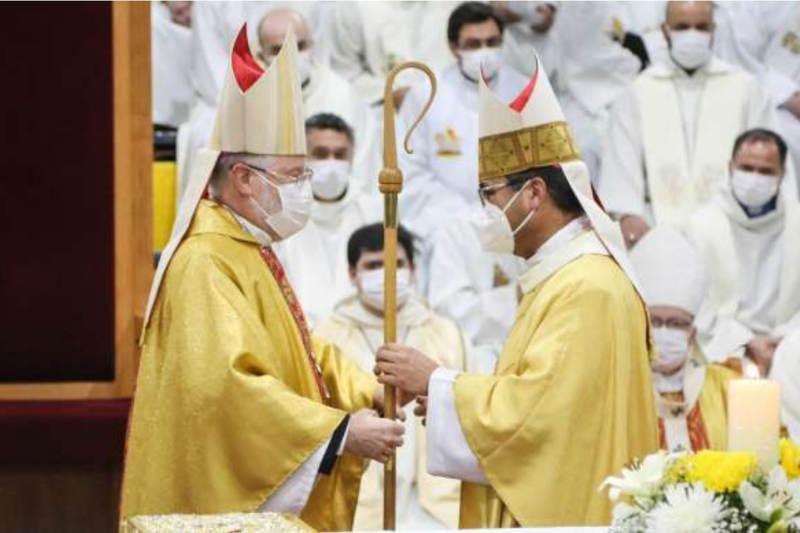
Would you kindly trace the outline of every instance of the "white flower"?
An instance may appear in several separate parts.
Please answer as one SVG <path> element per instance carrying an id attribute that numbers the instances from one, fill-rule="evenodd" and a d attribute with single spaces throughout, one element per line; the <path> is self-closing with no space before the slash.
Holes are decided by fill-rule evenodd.
<path id="1" fill-rule="evenodd" d="M 739 494 L 748 512 L 760 521 L 770 524 L 774 521 L 779 522 L 790 519 L 800 514 L 800 480 L 789 482 L 784 470 L 781 466 L 777 466 L 770 472 L 766 494 L 746 480 L 739 489 Z"/>
<path id="2" fill-rule="evenodd" d="M 723 502 L 716 497 L 714 493 L 704 488 L 702 484 L 698 483 L 693 485 L 681 484 L 669 486 L 664 490 L 665 501 L 659 504 L 650 512 L 647 523 L 649 533 L 713 533 L 715 524 L 725 516 Z"/>
<path id="3" fill-rule="evenodd" d="M 622 471 L 622 477 L 608 477 L 603 483 L 600 488 L 610 487 L 609 496 L 612 501 L 618 501 L 622 495 L 631 497 L 642 506 L 649 507 L 657 494 L 662 483 L 665 472 L 669 464 L 676 459 L 677 455 L 669 455 L 662 451 L 648 456 L 644 460 L 638 467 L 629 469 L 625 467 Z"/>

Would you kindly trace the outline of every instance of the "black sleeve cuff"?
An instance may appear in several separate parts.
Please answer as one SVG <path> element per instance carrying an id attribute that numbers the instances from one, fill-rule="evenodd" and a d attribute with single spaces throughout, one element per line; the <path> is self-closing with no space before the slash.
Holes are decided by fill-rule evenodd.
<path id="1" fill-rule="evenodd" d="M 337 453 L 340 447 L 349 423 L 350 415 L 348 414 L 337 427 L 332 434 L 330 442 L 325 452 L 319 468 L 319 473 L 323 475 L 330 475 L 335 465 L 338 455 Z"/>

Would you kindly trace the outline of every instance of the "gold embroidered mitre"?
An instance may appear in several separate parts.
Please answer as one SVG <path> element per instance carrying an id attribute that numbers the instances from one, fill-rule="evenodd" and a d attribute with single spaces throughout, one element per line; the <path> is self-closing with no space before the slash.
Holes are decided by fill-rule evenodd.
<path id="1" fill-rule="evenodd" d="M 483 78 L 479 83 L 479 179 L 481 183 L 491 183 L 511 174 L 533 168 L 580 160 L 580 154 L 545 72 L 539 67 L 538 60 L 536 71 L 520 94 L 509 106 L 496 97 Z"/>
<path id="2" fill-rule="evenodd" d="M 280 51 L 266 71 L 257 63 L 250 52 L 245 24 L 235 39 L 231 56 L 231 67 L 227 72 L 219 103 L 210 144 L 211 149 L 226 152 L 242 152 L 261 155 L 306 155 L 303 102 L 298 67 L 298 50 L 293 31 L 289 30 Z"/>

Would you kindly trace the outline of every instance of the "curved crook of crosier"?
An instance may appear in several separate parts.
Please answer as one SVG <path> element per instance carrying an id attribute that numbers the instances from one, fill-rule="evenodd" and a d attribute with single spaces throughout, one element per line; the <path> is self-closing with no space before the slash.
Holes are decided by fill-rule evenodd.
<path id="1" fill-rule="evenodd" d="M 397 169 L 396 155 L 395 110 L 393 96 L 393 87 L 396 76 L 404 70 L 420 70 L 429 78 L 431 89 L 427 102 L 406 133 L 403 144 L 404 150 L 409 154 L 414 153 L 409 144 L 409 138 L 430 108 L 435 97 L 437 88 L 437 83 L 435 75 L 427 65 L 416 61 L 409 61 L 397 65 L 390 72 L 387 77 L 384 90 L 384 168 Z"/>

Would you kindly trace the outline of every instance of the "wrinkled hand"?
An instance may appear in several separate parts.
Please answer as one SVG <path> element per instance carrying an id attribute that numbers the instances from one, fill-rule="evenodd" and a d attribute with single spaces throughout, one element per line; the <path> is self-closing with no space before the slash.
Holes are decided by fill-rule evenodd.
<path id="1" fill-rule="evenodd" d="M 358 456 L 374 460 L 385 464 L 389 459 L 393 450 L 403 444 L 404 425 L 399 422 L 378 417 L 377 413 L 368 409 L 363 409 L 351 415 L 345 445 L 345 450 Z"/>
<path id="2" fill-rule="evenodd" d="M 620 220 L 620 225 L 627 248 L 630 249 L 650 230 L 649 224 L 642 218 L 636 215 L 624 215 Z"/>
<path id="3" fill-rule="evenodd" d="M 395 386 L 412 395 L 427 395 L 428 383 L 431 375 L 439 367 L 436 363 L 414 348 L 397 344 L 388 344 L 379 349 L 377 355 L 377 363 L 375 367 L 375 373 L 378 377 L 378 382 Z"/>
<path id="4" fill-rule="evenodd" d="M 746 345 L 746 356 L 752 360 L 757 365 L 762 376 L 767 376 L 770 370 L 774 353 L 781 339 L 770 335 L 758 335 Z"/>

